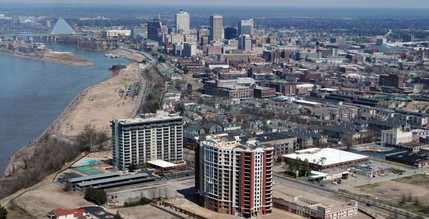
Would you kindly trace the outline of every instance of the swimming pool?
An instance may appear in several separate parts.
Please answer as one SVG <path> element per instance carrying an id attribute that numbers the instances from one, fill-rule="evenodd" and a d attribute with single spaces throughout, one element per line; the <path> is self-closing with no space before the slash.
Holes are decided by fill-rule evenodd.
<path id="1" fill-rule="evenodd" d="M 79 161 L 72 166 L 74 167 L 78 167 L 89 166 L 96 165 L 102 162 L 100 160 L 92 159 L 83 159 Z"/>

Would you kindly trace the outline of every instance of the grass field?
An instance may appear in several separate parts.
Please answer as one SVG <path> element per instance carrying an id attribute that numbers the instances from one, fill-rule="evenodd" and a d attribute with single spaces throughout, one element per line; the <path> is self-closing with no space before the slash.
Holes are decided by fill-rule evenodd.
<path id="1" fill-rule="evenodd" d="M 103 172 L 94 168 L 90 166 L 84 166 L 82 167 L 77 167 L 72 169 L 76 171 L 77 171 L 86 175 L 94 175 L 103 173 Z"/>
<path id="2" fill-rule="evenodd" d="M 416 175 L 412 176 L 396 179 L 392 181 L 403 183 L 409 184 L 422 187 L 428 189 L 429 189 L 429 175 Z"/>

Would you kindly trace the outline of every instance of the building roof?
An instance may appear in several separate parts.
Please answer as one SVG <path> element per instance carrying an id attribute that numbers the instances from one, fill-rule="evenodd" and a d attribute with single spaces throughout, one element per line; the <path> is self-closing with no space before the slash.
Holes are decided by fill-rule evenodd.
<path id="1" fill-rule="evenodd" d="M 349 152 L 330 148 L 326 148 L 322 149 L 318 148 L 309 148 L 311 149 L 299 150 L 292 154 L 283 155 L 283 157 L 291 159 L 299 159 L 303 161 L 307 159 L 309 163 L 318 165 L 323 166 L 327 166 L 340 163 L 343 163 L 356 160 L 367 159 L 368 157 L 366 156 Z"/>
<path id="2" fill-rule="evenodd" d="M 55 24 L 49 32 L 51 34 L 76 34 L 76 33 L 71 27 L 63 18 L 59 18 Z"/>
<path id="3" fill-rule="evenodd" d="M 279 132 L 277 133 L 270 133 L 256 136 L 255 139 L 262 143 L 274 141 L 276 141 L 288 139 L 296 139 L 296 137 L 292 136 L 288 133 L 284 132 Z"/>
<path id="4" fill-rule="evenodd" d="M 164 168 L 168 168 L 175 167 L 176 165 L 172 163 L 166 161 L 160 160 L 154 160 L 152 161 L 148 161 L 149 164 L 159 167 Z"/>
<path id="5" fill-rule="evenodd" d="M 79 217 L 84 216 L 85 212 L 83 209 L 55 209 L 51 212 L 56 216 L 58 217 L 60 216 L 64 216 L 73 214 L 75 218 Z"/>
<path id="6" fill-rule="evenodd" d="M 71 183 L 81 182 L 85 181 L 96 180 L 100 179 L 113 177 L 120 176 L 120 173 L 118 172 L 111 172 L 109 173 L 104 173 L 92 175 L 79 177 L 73 178 L 68 181 Z"/>
<path id="7" fill-rule="evenodd" d="M 149 174 L 145 173 L 136 173 L 138 174 L 127 175 L 114 177 L 105 179 L 101 179 L 97 180 L 84 182 L 78 183 L 78 186 L 81 187 L 93 186 L 97 187 L 97 185 L 108 184 L 113 184 L 117 182 L 123 181 L 127 181 L 132 182 L 130 181 L 138 180 L 141 178 L 147 179 L 150 178 Z"/>
<path id="8" fill-rule="evenodd" d="M 145 118 L 124 119 L 120 119 L 112 121 L 115 122 L 119 123 L 122 125 L 138 125 L 148 123 L 158 122 L 165 121 L 170 121 L 181 120 L 184 118 L 176 114 L 169 114 L 165 112 L 161 111 L 157 111 L 157 113 L 155 114 L 144 114 L 141 116 Z"/>
<path id="9" fill-rule="evenodd" d="M 392 160 L 397 162 L 404 163 L 410 165 L 418 166 L 420 164 L 418 163 L 429 161 L 429 155 L 421 153 L 403 152 L 404 153 L 400 153 L 392 155 L 386 156 L 387 161 L 388 160 Z"/>

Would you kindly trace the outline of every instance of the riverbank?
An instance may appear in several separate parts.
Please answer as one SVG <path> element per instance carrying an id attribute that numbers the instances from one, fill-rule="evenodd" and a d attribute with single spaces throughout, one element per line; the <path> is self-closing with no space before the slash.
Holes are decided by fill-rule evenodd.
<path id="1" fill-rule="evenodd" d="M 0 180 L 0 197 L 4 197 L 24 187 L 29 186 L 29 183 L 22 183 L 23 177 L 28 174 L 28 170 L 34 167 L 32 161 L 34 157 L 39 156 L 37 153 L 44 145 L 44 140 L 48 137 L 60 142 L 68 143 L 72 143 L 76 135 L 88 124 L 99 131 L 105 131 L 109 136 L 111 132 L 108 129 L 109 121 L 115 118 L 126 118 L 134 116 L 140 106 L 140 102 L 138 98 L 128 98 L 121 90 L 126 90 L 130 84 L 142 80 L 139 76 L 140 72 L 141 64 L 133 63 L 126 68 L 122 70 L 103 81 L 79 92 L 62 112 L 39 137 L 18 151 L 11 157 L 3 176 Z M 37 183 L 38 179 L 34 178 L 32 184 Z M 49 173 L 38 173 L 44 176 Z"/>
<path id="2" fill-rule="evenodd" d="M 133 63 L 108 79 L 95 85 L 84 92 L 77 98 L 76 102 L 72 104 L 70 108 L 65 111 L 59 120 L 55 132 L 57 137 L 66 138 L 72 138 L 84 130 L 85 126 L 89 125 L 97 131 L 105 132 L 110 137 L 110 121 L 114 119 L 134 117 L 133 113 L 138 106 L 138 98 L 126 95 L 127 90 L 130 85 L 134 83 L 141 83 L 139 75 L 140 71 L 139 72 L 140 67 L 137 63 Z"/>
<path id="3" fill-rule="evenodd" d="M 15 171 L 21 169 L 25 168 L 25 161 L 27 157 L 32 156 L 35 149 L 35 143 L 39 141 L 42 136 L 48 135 L 64 141 L 70 141 L 82 131 L 87 124 L 96 130 L 105 132 L 110 136 L 109 125 L 109 121 L 118 118 L 125 118 L 132 117 L 136 107 L 139 107 L 139 102 L 137 98 L 128 98 L 121 90 L 125 91 L 128 86 L 135 82 L 139 82 L 138 70 L 140 66 L 135 62 L 118 73 L 113 75 L 109 78 L 78 93 L 70 103 L 42 134 L 42 135 L 30 144 L 20 150 L 12 156 L 8 165 L 4 173 L 4 177 L 12 176 Z"/>
<path id="4" fill-rule="evenodd" d="M 0 53 L 6 55 L 23 58 L 45 61 L 61 64 L 69 65 L 74 66 L 89 66 L 94 65 L 94 63 L 90 61 L 76 55 L 72 53 L 66 52 L 60 52 L 49 50 L 43 53 L 38 54 L 32 53 L 13 52 L 9 50 L 1 49 L 0 48 Z"/>

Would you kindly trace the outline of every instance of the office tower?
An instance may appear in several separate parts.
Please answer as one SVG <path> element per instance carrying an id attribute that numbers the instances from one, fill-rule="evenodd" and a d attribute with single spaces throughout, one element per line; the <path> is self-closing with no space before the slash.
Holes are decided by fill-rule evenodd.
<path id="1" fill-rule="evenodd" d="M 210 18 L 210 41 L 223 41 L 224 37 L 223 21 L 223 17 L 220 15 L 211 15 Z"/>
<path id="2" fill-rule="evenodd" d="M 176 13 L 175 17 L 176 31 L 178 32 L 189 33 L 190 29 L 190 17 L 189 13 L 186 12 L 182 10 L 181 10 L 177 13 Z"/>
<path id="3" fill-rule="evenodd" d="M 204 27 L 200 29 L 199 29 L 197 33 L 197 40 L 199 44 L 199 45 L 203 46 L 209 43 L 210 30 Z"/>
<path id="4" fill-rule="evenodd" d="M 238 49 L 246 51 L 251 51 L 252 49 L 252 38 L 251 36 L 246 34 L 247 35 L 240 35 L 238 38 Z"/>
<path id="5" fill-rule="evenodd" d="M 252 19 L 248 19 L 250 20 L 241 20 L 238 25 L 238 35 L 243 35 L 247 34 L 249 35 L 253 35 L 254 27 L 254 20 Z"/>
<path id="6" fill-rule="evenodd" d="M 238 34 L 238 30 L 236 28 L 232 27 L 226 27 L 224 30 L 225 35 L 225 39 L 233 39 L 237 38 Z"/>
<path id="7" fill-rule="evenodd" d="M 197 55 L 197 45 L 194 43 L 193 43 L 188 42 L 184 43 L 182 55 L 184 57 L 191 57 Z"/>
<path id="8" fill-rule="evenodd" d="M 121 170 L 127 168 L 132 163 L 137 165 L 144 164 L 149 161 L 157 160 L 161 160 L 174 163 L 183 162 L 183 118 L 175 114 L 169 114 L 159 110 L 156 114 L 145 114 L 142 118 L 130 119 L 111 120 L 113 155 L 113 162 L 116 167 Z"/>
<path id="9" fill-rule="evenodd" d="M 224 135 L 219 135 L 200 143 L 196 150 L 196 189 L 198 197 L 201 203 L 205 208 L 221 213 L 246 217 L 257 216 L 271 213 L 272 209 L 273 167 L 274 157 L 272 148 L 263 148 L 258 146 L 246 145 L 241 145 L 237 139 L 232 136 Z"/>
<path id="10" fill-rule="evenodd" d="M 153 40 L 159 42 L 161 38 L 161 35 L 163 31 L 162 27 L 162 23 L 159 19 L 155 19 L 152 21 L 147 22 L 148 39 Z"/>

